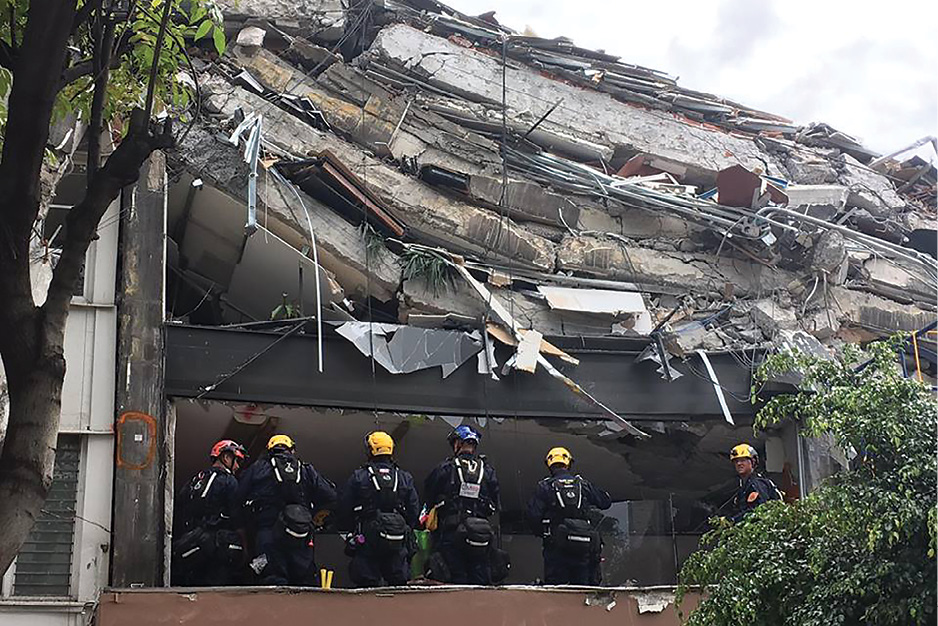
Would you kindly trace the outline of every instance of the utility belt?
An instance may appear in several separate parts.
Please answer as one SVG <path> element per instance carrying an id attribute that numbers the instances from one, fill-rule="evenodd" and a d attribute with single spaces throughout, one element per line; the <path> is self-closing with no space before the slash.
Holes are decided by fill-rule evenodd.
<path id="1" fill-rule="evenodd" d="M 396 511 L 375 511 L 360 523 L 361 534 L 364 538 L 364 545 L 378 556 L 389 556 L 405 551 L 412 555 L 416 550 L 415 539 L 412 530 L 401 513 Z"/>
<path id="2" fill-rule="evenodd" d="M 442 532 L 452 536 L 454 545 L 469 559 L 487 562 L 492 583 L 499 583 L 508 577 L 510 569 L 510 558 L 508 552 L 497 546 L 495 529 L 489 519 L 464 513 L 462 514 L 453 513 L 443 517 L 438 528 Z M 449 569 L 439 552 L 435 552 L 430 558 L 428 568 L 436 580 L 447 582 L 451 581 Z"/>
<path id="3" fill-rule="evenodd" d="M 173 541 L 173 558 L 175 564 L 185 570 L 191 571 L 200 569 L 210 563 L 216 563 L 233 566 L 243 562 L 244 548 L 239 534 L 232 530 L 201 524 L 184 533 L 177 539 Z"/>
<path id="4" fill-rule="evenodd" d="M 601 554 L 602 544 L 600 532 L 592 526 L 589 520 L 580 518 L 563 518 L 558 520 L 545 520 L 546 531 L 545 536 L 545 541 L 548 545 L 556 547 L 571 556 L 584 557 Z"/>
<path id="5" fill-rule="evenodd" d="M 439 531 L 444 534 L 453 536 L 455 545 L 471 554 L 483 554 L 492 547 L 495 534 L 493 526 L 487 518 L 474 514 L 474 511 L 464 510 L 460 511 L 451 509 L 442 514 L 438 527 Z"/>
<path id="6" fill-rule="evenodd" d="M 279 513 L 274 524 L 274 535 L 284 544 L 289 547 L 300 547 L 311 545 L 314 526 L 312 512 L 309 507 L 297 504 L 287 504 Z"/>

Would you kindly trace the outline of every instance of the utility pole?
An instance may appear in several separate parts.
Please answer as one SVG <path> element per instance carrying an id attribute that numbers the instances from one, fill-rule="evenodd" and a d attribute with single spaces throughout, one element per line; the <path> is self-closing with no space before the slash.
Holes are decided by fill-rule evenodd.
<path id="1" fill-rule="evenodd" d="M 167 180 L 165 154 L 156 150 L 143 166 L 136 187 L 125 189 L 121 198 L 118 294 L 117 372 L 115 430 L 116 435 L 112 530 L 111 585 L 118 587 L 143 586 L 161 586 L 163 578 L 164 513 L 165 403 L 163 395 L 164 359 L 163 325 L 165 308 L 165 255 Z"/>

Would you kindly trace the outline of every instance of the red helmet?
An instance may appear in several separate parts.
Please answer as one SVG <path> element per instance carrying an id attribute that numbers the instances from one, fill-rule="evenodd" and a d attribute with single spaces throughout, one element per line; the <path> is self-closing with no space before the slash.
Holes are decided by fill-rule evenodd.
<path id="1" fill-rule="evenodd" d="M 210 455 L 212 459 L 218 458 L 222 453 L 227 452 L 233 453 L 235 457 L 241 460 L 244 460 L 246 455 L 244 447 L 232 440 L 220 440 L 213 447 Z"/>

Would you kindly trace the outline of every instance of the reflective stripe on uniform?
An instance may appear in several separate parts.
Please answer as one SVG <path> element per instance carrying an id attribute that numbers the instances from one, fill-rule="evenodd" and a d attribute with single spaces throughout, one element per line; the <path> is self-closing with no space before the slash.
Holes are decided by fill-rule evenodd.
<path id="1" fill-rule="evenodd" d="M 212 486 L 217 474 L 214 472 L 212 472 L 208 480 L 205 488 L 202 492 L 200 496 L 202 498 L 206 498 Z"/>

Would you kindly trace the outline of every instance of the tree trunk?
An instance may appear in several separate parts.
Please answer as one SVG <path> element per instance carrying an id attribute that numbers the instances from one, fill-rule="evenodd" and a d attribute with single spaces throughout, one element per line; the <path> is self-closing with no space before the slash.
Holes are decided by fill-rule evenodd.
<path id="1" fill-rule="evenodd" d="M 33 359 L 4 358 L 4 367 L 8 375 L 10 410 L 8 426 L 0 461 L 0 573 L 9 567 L 41 512 L 52 481 L 65 363 L 62 353 L 63 336 L 45 337 L 44 346 Z M 37 312 L 31 316 L 34 323 L 41 317 Z"/>
<path id="2" fill-rule="evenodd" d="M 66 318 L 80 270 L 102 215 L 124 187 L 137 181 L 140 167 L 154 149 L 172 146 L 171 123 L 167 120 L 160 134 L 151 133 L 149 115 L 139 108 L 131 114 L 128 133 L 103 165 L 90 179 L 84 200 L 69 211 L 65 242 L 43 305 L 35 306 L 30 282 L 29 249 L 40 200 L 40 172 L 47 142 L 51 115 L 66 59 L 66 47 L 75 18 L 76 0 L 37 0 L 29 4 L 27 23 L 15 62 L 0 163 L 0 351 L 8 384 L 10 411 L 6 436 L 0 451 L 0 575 L 7 570 L 40 513 L 51 484 L 65 370 L 63 348 Z"/>

